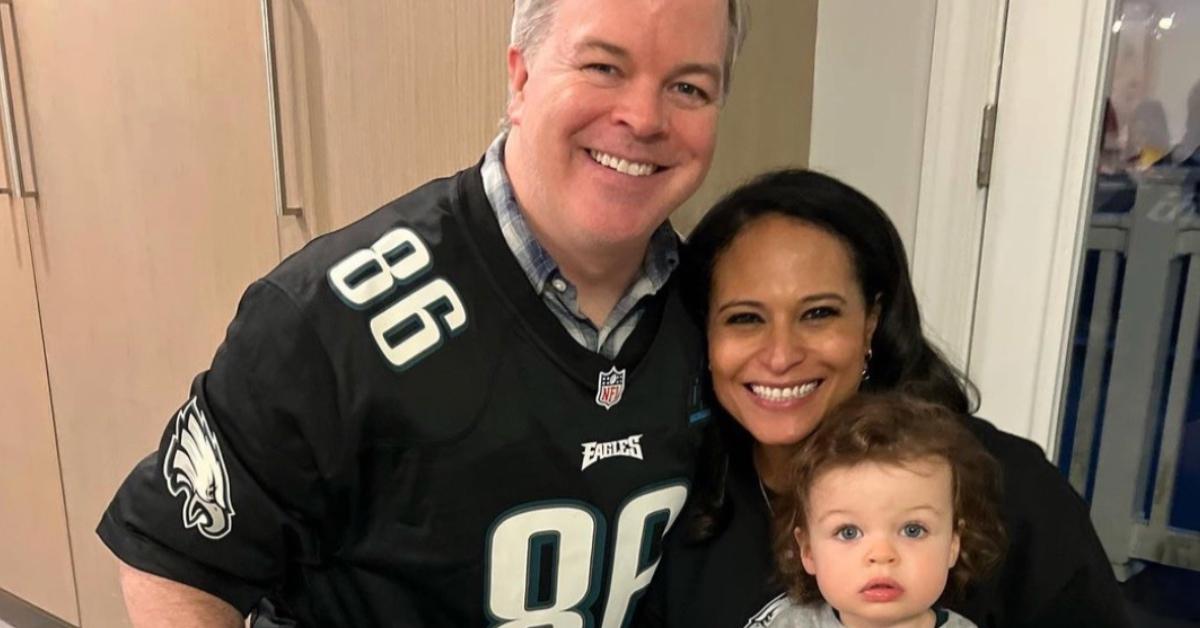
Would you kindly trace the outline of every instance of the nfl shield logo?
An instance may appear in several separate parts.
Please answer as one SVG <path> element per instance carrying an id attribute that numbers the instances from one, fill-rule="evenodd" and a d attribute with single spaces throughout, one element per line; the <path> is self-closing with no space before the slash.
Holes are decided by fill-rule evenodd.
<path id="1" fill-rule="evenodd" d="M 603 407 L 607 410 L 614 406 L 621 400 L 625 383 L 625 369 L 618 369 L 614 366 L 607 371 L 599 373 L 598 389 L 595 401 L 599 405 Z"/>

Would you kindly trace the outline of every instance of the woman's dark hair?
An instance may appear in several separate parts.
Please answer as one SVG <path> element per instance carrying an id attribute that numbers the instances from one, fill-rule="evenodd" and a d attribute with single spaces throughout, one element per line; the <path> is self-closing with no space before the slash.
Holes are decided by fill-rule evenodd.
<path id="1" fill-rule="evenodd" d="M 684 299 L 702 329 L 706 328 L 714 267 L 731 243 L 750 224 L 763 217 L 777 215 L 798 220 L 828 232 L 847 245 L 865 304 L 879 307 L 879 319 L 871 343 L 870 378 L 862 383 L 862 391 L 900 391 L 963 415 L 973 411 L 971 386 L 924 337 L 903 243 L 893 224 L 880 207 L 856 189 L 829 176 L 806 170 L 786 169 L 765 174 L 723 197 L 703 218 L 689 236 L 679 271 Z M 697 515 L 690 524 L 694 541 L 715 537 L 729 516 L 724 497 L 724 485 L 730 456 L 748 452 L 753 439 L 717 406 L 700 459 L 694 502 Z"/>
<path id="2" fill-rule="evenodd" d="M 806 538 L 810 538 L 811 488 L 820 477 L 832 470 L 872 463 L 905 467 L 931 458 L 948 464 L 952 479 L 951 498 L 954 531 L 960 535 L 959 558 L 951 569 L 945 600 L 962 599 L 968 584 L 989 574 L 999 563 L 1006 545 L 1006 533 L 997 512 L 1001 487 L 999 465 L 948 408 L 897 392 L 856 395 L 831 411 L 818 427 L 791 454 L 788 471 L 788 487 L 775 509 L 772 520 L 776 561 L 781 580 L 794 600 L 805 603 L 821 600 L 816 578 L 804 570 L 793 531 L 799 529 Z"/>

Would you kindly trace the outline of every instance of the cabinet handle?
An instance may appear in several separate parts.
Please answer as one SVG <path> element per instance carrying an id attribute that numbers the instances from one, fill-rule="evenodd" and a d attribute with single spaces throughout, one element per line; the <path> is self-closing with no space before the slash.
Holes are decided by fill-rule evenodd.
<path id="1" fill-rule="evenodd" d="M 11 0 L 0 0 L 0 71 L 0 88 L 3 92 L 3 129 L 5 149 L 5 181 L 0 193 L 16 194 L 21 197 L 37 197 L 36 177 L 33 168 L 27 113 L 25 109 L 25 102 L 19 52 L 17 41 L 14 10 Z M 21 136 L 24 135 L 26 151 L 21 150 Z"/>
<path id="2" fill-rule="evenodd" d="M 0 194 L 12 196 L 14 192 L 11 184 L 13 168 L 12 164 L 17 160 L 13 147 L 15 143 L 15 134 L 13 130 L 11 107 L 9 97 L 6 44 L 4 38 L 0 35 L 0 91 L 3 95 L 0 99 L 0 163 L 0 174 L 3 178 L 0 182 Z"/>
<path id="3" fill-rule="evenodd" d="M 280 109 L 291 104 L 291 99 L 280 98 L 280 88 L 277 47 L 273 0 L 260 0 L 262 16 L 264 48 L 266 58 L 268 103 L 278 216 L 301 216 L 303 212 L 303 197 L 295 175 L 300 171 L 294 166 L 294 135 L 284 128 L 292 126 L 292 111 Z"/>

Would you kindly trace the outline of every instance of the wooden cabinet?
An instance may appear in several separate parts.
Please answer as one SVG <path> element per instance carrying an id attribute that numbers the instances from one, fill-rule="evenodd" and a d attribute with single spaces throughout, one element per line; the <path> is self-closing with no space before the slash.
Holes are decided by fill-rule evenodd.
<path id="1" fill-rule="evenodd" d="M 0 296 L 0 425 L 0 573 L 0 588 L 65 621 L 78 623 L 78 612 L 68 530 L 43 343 L 43 335 L 23 193 L 22 172 L 16 122 L 19 102 L 10 97 L 19 94 L 19 61 L 11 3 L 1 3 L 0 8 L 0 138 Z"/>
<path id="2" fill-rule="evenodd" d="M 0 588 L 64 620 L 78 623 L 78 615 L 66 517 L 42 340 L 42 332 L 23 204 L 6 194 L 0 198 L 0 295 L 4 295 L 0 313 L 0 437 Z"/>
<path id="3" fill-rule="evenodd" d="M 344 225 L 432 178 L 445 176 L 475 163 L 497 133 L 507 97 L 505 54 L 513 3 L 472 0 L 356 0 L 352 2 L 329 2 L 325 0 L 271 0 L 278 72 L 283 165 L 289 206 L 304 206 L 304 240 Z M 292 238 L 284 248 L 295 248 L 299 243 Z"/>
<path id="4" fill-rule="evenodd" d="M 163 2 L 159 0 L 114 0 L 107 2 L 16 2 L 15 17 L 19 70 L 12 81 L 20 159 L 26 165 L 24 211 L 29 216 L 32 252 L 78 590 L 79 619 L 85 626 L 120 626 L 125 620 L 112 557 L 93 531 L 113 492 L 136 461 L 154 448 L 170 414 L 185 398 L 191 378 L 208 364 L 244 286 L 278 262 L 279 252 L 262 24 L 259 4 L 242 0 L 207 2 Z M 1 572 L 13 572 L 17 566 L 2 564 Z"/>

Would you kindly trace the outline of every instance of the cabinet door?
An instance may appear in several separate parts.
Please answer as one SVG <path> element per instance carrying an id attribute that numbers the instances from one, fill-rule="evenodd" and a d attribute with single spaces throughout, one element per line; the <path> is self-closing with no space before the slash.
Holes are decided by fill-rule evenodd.
<path id="1" fill-rule="evenodd" d="M 111 0 L 107 2 L 15 2 L 20 75 L 14 82 L 21 153 L 27 205 L 66 499 L 78 581 L 80 618 L 85 626 L 118 626 L 126 624 L 113 558 L 93 533 L 100 515 L 129 469 L 156 446 L 170 413 L 184 401 L 193 375 L 208 365 L 245 285 L 277 263 L 279 255 L 263 32 L 259 3 L 242 0 L 167 2 L 160 0 Z"/>
<path id="2" fill-rule="evenodd" d="M 4 295 L 0 308 L 0 415 L 0 541 L 0 588 L 54 615 L 73 623 L 79 621 L 67 531 L 67 524 L 42 343 L 42 334 L 28 236 L 21 203 L 0 195 L 0 294 Z"/>
<path id="3" fill-rule="evenodd" d="M 352 2 L 331 2 L 324 0 L 272 0 L 279 84 L 282 152 L 290 206 L 305 206 L 305 239 L 343 225 L 432 178 L 445 176 L 476 162 L 497 132 L 507 95 L 505 55 L 512 3 L 471 0 L 356 0 Z"/>

